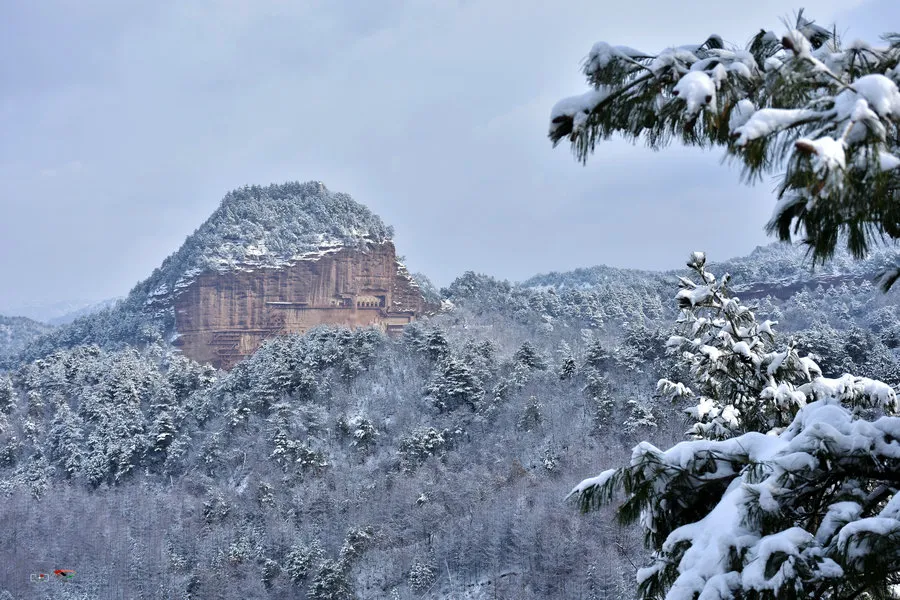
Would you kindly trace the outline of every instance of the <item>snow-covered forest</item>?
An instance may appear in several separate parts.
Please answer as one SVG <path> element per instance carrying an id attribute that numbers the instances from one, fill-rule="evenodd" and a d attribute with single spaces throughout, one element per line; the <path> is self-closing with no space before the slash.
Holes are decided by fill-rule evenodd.
<path id="1" fill-rule="evenodd" d="M 53 327 L 49 325 L 24 317 L 12 317 L 0 316 L 0 365 L 7 361 L 11 360 L 25 350 L 28 345 L 41 336 L 52 331 Z"/>
<path id="2" fill-rule="evenodd" d="M 678 275 L 599 268 L 590 271 L 537 276 L 522 286 L 467 272 L 441 292 L 453 308 L 408 327 L 396 341 L 370 330 L 319 329 L 307 335 L 274 340 L 230 373 L 214 372 L 173 353 L 164 343 L 123 349 L 83 346 L 60 350 L 12 369 L 0 382 L 3 511 L 0 548 L 18 548 L 0 565 L 0 579 L 15 599 L 35 593 L 34 584 L 12 576 L 44 565 L 65 563 L 78 571 L 78 580 L 47 583 L 40 597 L 180 597 L 365 598 L 632 598 L 635 567 L 647 559 L 638 530 L 618 525 L 609 512 L 584 517 L 562 500 L 567 490 L 598 466 L 624 463 L 633 445 L 644 438 L 662 447 L 682 439 L 691 419 L 681 412 L 690 402 L 675 402 L 656 391 L 656 381 L 690 376 L 688 370 L 666 351 L 666 340 L 676 331 Z M 768 293 L 753 301 L 760 319 L 777 319 L 776 340 L 796 339 L 799 353 L 816 352 L 826 376 L 854 372 L 895 385 L 900 384 L 900 318 L 895 297 L 856 281 L 874 265 L 846 261 L 827 273 L 844 280 L 824 288 L 802 264 L 802 251 L 778 245 L 758 249 L 753 262 L 764 279 L 743 282 L 760 286 L 771 277 Z M 747 258 L 715 265 L 739 273 Z"/>

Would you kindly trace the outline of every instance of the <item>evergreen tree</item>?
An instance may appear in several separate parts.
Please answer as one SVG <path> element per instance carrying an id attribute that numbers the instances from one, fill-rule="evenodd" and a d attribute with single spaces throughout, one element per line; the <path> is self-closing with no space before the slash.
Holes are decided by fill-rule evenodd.
<path id="1" fill-rule="evenodd" d="M 484 395 L 484 391 L 476 377 L 468 366 L 454 356 L 449 356 L 438 367 L 438 373 L 426 389 L 427 396 L 436 407 L 442 412 L 452 411 L 461 406 L 466 405 L 474 410 L 478 408 L 480 402 Z"/>
<path id="2" fill-rule="evenodd" d="M 526 340 L 514 354 L 513 359 L 516 363 L 529 369 L 538 370 L 543 370 L 547 368 L 546 363 L 532 343 Z"/>
<path id="3" fill-rule="evenodd" d="M 433 329 L 427 333 L 425 349 L 430 359 L 435 361 L 440 360 L 447 356 L 449 352 L 449 345 L 444 332 L 438 329 Z"/>
<path id="4" fill-rule="evenodd" d="M 900 34 L 886 35 L 880 48 L 858 41 L 844 45 L 834 29 L 824 28 L 805 18 L 801 11 L 783 35 L 761 29 L 744 48 L 727 46 L 717 34 L 697 45 L 671 47 L 656 54 L 599 42 L 592 47 L 583 67 L 591 91 L 559 102 L 552 109 L 549 135 L 554 144 L 568 137 L 577 158 L 585 162 L 599 141 L 618 135 L 659 148 L 678 138 L 689 145 L 726 147 L 727 155 L 741 163 L 748 180 L 783 171 L 778 204 L 766 230 L 784 240 L 799 232 L 818 262 L 831 257 L 843 234 L 849 251 L 859 259 L 885 236 L 900 240 L 900 140 L 897 126 L 900 121 Z M 883 272 L 882 287 L 889 288 L 900 276 L 900 266 Z"/>
<path id="5" fill-rule="evenodd" d="M 598 340 L 592 343 L 588 349 L 585 356 L 585 366 L 589 367 L 601 372 L 609 371 L 614 365 L 614 361 L 612 356 L 603 344 Z"/>
<path id="6" fill-rule="evenodd" d="M 70 477 L 79 474 L 84 459 L 83 452 L 83 423 L 78 414 L 73 413 L 66 402 L 62 402 L 58 405 L 50 426 L 47 438 L 47 444 L 49 451 L 49 458 L 61 467 L 63 473 Z"/>
<path id="7" fill-rule="evenodd" d="M 0 413 L 9 414 L 13 409 L 15 401 L 15 392 L 12 381 L 9 377 L 4 375 L 5 376 L 0 376 Z"/>
<path id="8" fill-rule="evenodd" d="M 888 598 L 900 575 L 900 457 L 895 440 L 900 439 L 900 417 L 881 415 L 899 410 L 895 391 L 885 383 L 848 375 L 835 379 L 824 378 L 812 359 L 798 357 L 790 346 L 782 352 L 765 352 L 772 324 L 756 325 L 751 311 L 727 295 L 724 281 L 705 271 L 703 254 L 695 253 L 689 263 L 701 282 L 683 278 L 676 300 L 684 310 L 680 325 L 696 337 L 673 336 L 670 346 L 683 351 L 702 402 L 691 412 L 699 424 L 692 431 L 696 437 L 716 438 L 683 442 L 664 452 L 645 441 L 634 448 L 629 465 L 583 481 L 572 491 L 585 511 L 611 502 L 616 492 L 625 493 L 617 514 L 624 523 L 639 520 L 652 553 L 649 565 L 637 573 L 641 598 L 767 599 L 784 598 Z M 693 393 L 682 384 L 665 381 L 660 386 L 689 397 Z M 717 416 L 708 420 L 709 409 Z"/>
<path id="9" fill-rule="evenodd" d="M 572 378 L 577 372 L 577 365 L 574 357 L 568 356 L 564 358 L 559 370 L 559 378 L 564 381 Z"/>
<path id="10" fill-rule="evenodd" d="M 308 588 L 307 595 L 308 600 L 351 600 L 356 597 L 349 580 L 346 565 L 341 561 L 327 560 L 323 562 Z"/>
<path id="11" fill-rule="evenodd" d="M 693 437 L 718 439 L 749 431 L 767 432 L 785 427 L 802 404 L 804 396 L 796 388 L 822 373 L 810 358 L 800 356 L 792 340 L 782 349 L 775 349 L 773 322 L 757 323 L 754 312 L 730 294 L 728 287 L 730 277 L 726 274 L 720 279 L 705 269 L 706 257 L 702 252 L 694 252 L 686 265 L 693 271 L 694 279 L 681 276 L 676 301 L 681 310 L 681 315 L 677 322 L 678 334 L 670 338 L 666 345 L 686 364 L 692 378 L 689 386 L 663 379 L 658 384 L 659 390 L 677 397 L 693 398 L 697 403 L 689 411 L 696 421 L 690 432 Z"/>
<path id="12" fill-rule="evenodd" d="M 306 545 L 296 544 L 291 547 L 287 555 L 284 568 L 291 580 L 295 583 L 299 583 L 305 580 L 313 570 L 315 566 L 322 563 L 325 558 L 325 553 L 317 539 L 312 544 Z"/>

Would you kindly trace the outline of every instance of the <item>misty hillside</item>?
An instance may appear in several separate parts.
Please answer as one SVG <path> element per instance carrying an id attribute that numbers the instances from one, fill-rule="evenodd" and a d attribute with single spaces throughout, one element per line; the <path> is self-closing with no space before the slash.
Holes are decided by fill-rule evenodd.
<path id="1" fill-rule="evenodd" d="M 67 325 L 79 318 L 88 316 L 112 307 L 125 298 L 119 297 L 104 300 L 71 307 L 70 309 L 55 317 L 48 319 L 48 323 L 55 326 Z"/>
<path id="2" fill-rule="evenodd" d="M 7 317 L 0 315 L 0 369 L 7 360 L 23 351 L 28 345 L 41 336 L 53 330 L 53 326 L 24 317 Z"/>
<path id="3" fill-rule="evenodd" d="M 855 260 L 842 246 L 826 264 L 814 264 L 805 246 L 782 243 L 772 243 L 764 246 L 759 246 L 746 256 L 716 261 L 710 265 L 716 272 L 728 272 L 736 282 L 735 290 L 745 296 L 759 297 L 770 294 L 784 298 L 804 287 L 839 285 L 843 282 L 855 282 L 872 281 L 882 271 L 896 264 L 899 248 L 885 245 L 874 248 L 864 260 Z M 684 271 L 655 272 L 615 268 L 601 265 L 564 272 L 554 272 L 533 276 L 521 284 L 525 287 L 536 288 L 552 287 L 560 291 L 570 289 L 589 289 L 604 285 L 613 280 L 633 279 L 652 282 Z"/>
<path id="4" fill-rule="evenodd" d="M 520 285 L 468 272 L 441 291 L 449 310 L 408 326 L 399 340 L 372 330 L 315 329 L 307 334 L 273 340 L 229 373 L 216 372 L 178 355 L 162 340 L 138 347 L 77 346 L 22 365 L 0 380 L 0 488 L 7 498 L 0 524 L 0 548 L 20 547 L 0 563 L 0 579 L 16 599 L 36 592 L 15 575 L 41 565 L 63 565 L 80 573 L 66 588 L 46 588 L 42 597 L 253 598 L 629 598 L 634 567 L 645 559 L 636 531 L 619 527 L 602 513 L 584 516 L 561 498 L 580 478 L 626 459 L 632 445 L 643 438 L 662 446 L 681 439 L 687 425 L 681 409 L 656 395 L 656 380 L 678 375 L 680 367 L 664 346 L 676 319 L 676 274 L 598 268 L 587 286 L 581 273 L 540 276 Z M 884 295 L 867 283 L 816 287 L 755 300 L 760 318 L 777 319 L 780 338 L 793 337 L 804 351 L 816 353 L 827 376 L 852 372 L 900 385 L 900 316 L 896 292 Z M 771 247 L 756 250 L 758 273 L 797 273 L 794 249 Z M 841 273 L 849 282 L 865 277 L 866 263 L 848 263 Z M 742 259 L 722 264 L 740 273 Z"/>
<path id="5" fill-rule="evenodd" d="M 23 316 L 36 321 L 56 326 L 70 323 L 76 319 L 99 311 L 111 306 L 123 298 L 110 298 L 102 301 L 68 300 L 57 301 L 35 300 L 28 302 L 21 302 L 0 309 L 4 314 L 12 316 Z"/>

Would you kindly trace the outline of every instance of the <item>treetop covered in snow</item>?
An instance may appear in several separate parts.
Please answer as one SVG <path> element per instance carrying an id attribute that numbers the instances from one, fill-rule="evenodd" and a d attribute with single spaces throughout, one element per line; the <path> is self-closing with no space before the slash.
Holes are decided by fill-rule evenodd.
<path id="1" fill-rule="evenodd" d="M 624 523 L 639 520 L 652 553 L 650 564 L 637 573 L 641 597 L 677 600 L 748 598 L 836 598 L 883 597 L 900 576 L 900 421 L 896 391 L 886 383 L 848 374 L 828 379 L 811 357 L 799 355 L 792 340 L 776 348 L 772 321 L 758 323 L 753 312 L 728 292 L 729 275 L 718 277 L 706 270 L 706 255 L 695 251 L 687 264 L 694 277 L 682 277 L 675 299 L 682 312 L 677 333 L 668 342 L 669 351 L 679 357 L 691 379 L 686 383 L 661 379 L 657 387 L 662 393 L 695 403 L 687 410 L 695 422 L 688 433 L 692 439 L 663 451 L 644 441 L 635 447 L 629 464 L 582 481 L 572 491 L 585 511 L 610 503 L 618 493 L 625 493 L 617 514 Z"/>
<path id="2" fill-rule="evenodd" d="M 634 448 L 630 465 L 581 482 L 573 491 L 588 508 L 610 501 L 614 492 L 621 487 L 628 496 L 619 513 L 627 522 L 639 517 L 650 545 L 655 549 L 650 564 L 636 575 L 643 597 L 675 600 L 749 598 L 851 598 L 858 589 L 884 592 L 896 576 L 900 554 L 900 497 L 896 496 L 897 473 L 900 468 L 900 418 L 885 416 L 873 421 L 863 420 L 842 404 L 842 389 L 836 386 L 823 391 L 823 397 L 804 406 L 788 429 L 776 436 L 753 432 L 735 438 L 717 441 L 687 441 L 663 451 L 646 442 Z M 816 591 L 832 593 L 815 596 Z"/>
<path id="3" fill-rule="evenodd" d="M 776 171 L 784 174 L 778 192 L 779 200 L 766 229 L 785 241 L 801 233 L 817 260 L 829 259 L 843 234 L 848 248 L 857 257 L 863 257 L 874 240 L 900 237 L 900 223 L 898 123 L 900 119 L 900 35 L 887 35 L 880 47 L 857 41 L 845 45 L 835 33 L 805 18 L 801 11 L 782 36 L 762 29 L 744 48 L 728 46 L 715 34 L 701 44 L 673 47 L 654 54 L 599 42 L 591 50 L 583 66 L 591 91 L 559 101 L 552 109 L 549 135 L 554 144 L 568 137 L 576 156 L 585 162 L 598 142 L 616 134 L 658 149 L 676 138 L 689 145 L 725 147 L 728 156 L 742 163 L 748 181 Z M 900 272 L 885 273 L 885 287 L 894 281 Z"/>
<path id="4" fill-rule="evenodd" d="M 722 439 L 750 431 L 777 434 L 787 426 L 805 403 L 820 396 L 823 387 L 859 391 L 854 397 L 877 396 L 879 402 L 893 395 L 891 388 L 882 383 L 848 375 L 833 381 L 822 377 L 822 371 L 813 358 L 800 354 L 793 339 L 777 346 L 775 334 L 776 322 L 769 320 L 759 323 L 753 310 L 730 293 L 730 275 L 718 277 L 706 269 L 706 256 L 696 251 L 688 263 L 694 277 L 679 277 L 679 290 L 674 300 L 682 312 L 676 323 L 677 328 L 666 344 L 670 352 L 678 356 L 692 378 L 690 386 L 663 379 L 656 386 L 662 393 L 680 399 L 689 399 L 694 405 L 687 410 L 695 422 L 687 434 L 695 438 Z"/>
<path id="5" fill-rule="evenodd" d="M 246 186 L 227 193 L 217 210 L 145 281 L 138 285 L 132 292 L 144 296 L 148 302 L 165 301 L 187 285 L 201 272 L 281 266 L 299 260 L 312 259 L 345 247 L 360 247 L 369 242 L 379 243 L 390 239 L 394 231 L 365 206 L 355 201 L 347 194 L 329 191 L 321 182 L 312 181 L 304 183 L 291 182 L 266 186 Z"/>

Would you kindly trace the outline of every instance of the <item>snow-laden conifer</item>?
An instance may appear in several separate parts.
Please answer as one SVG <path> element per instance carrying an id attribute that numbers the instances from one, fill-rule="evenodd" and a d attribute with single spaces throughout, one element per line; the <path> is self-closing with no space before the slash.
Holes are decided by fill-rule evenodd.
<path id="1" fill-rule="evenodd" d="M 683 278 L 676 300 L 683 309 L 679 334 L 669 341 L 689 365 L 691 382 L 660 381 L 661 389 L 698 400 L 691 413 L 697 422 L 690 432 L 694 438 L 664 451 L 645 441 L 633 448 L 630 464 L 582 481 L 572 491 L 585 511 L 610 503 L 619 492 L 625 494 L 617 513 L 623 522 L 639 521 L 652 555 L 649 563 L 637 575 L 641 597 L 674 600 L 749 598 L 883 598 L 900 578 L 900 423 L 896 391 L 882 382 L 847 374 L 839 378 L 826 378 L 811 359 L 799 356 L 792 345 L 773 349 L 772 322 L 756 323 L 752 311 L 727 293 L 727 276 L 720 279 L 705 270 L 705 256 L 695 252 L 689 264 L 699 281 Z"/>
<path id="2" fill-rule="evenodd" d="M 778 33 L 762 29 L 743 47 L 728 45 L 716 34 L 702 42 L 647 52 L 598 41 L 587 56 L 583 71 L 592 90 L 560 101 L 552 108 L 549 135 L 554 144 L 568 137 L 577 158 L 585 162 L 598 143 L 616 134 L 658 149 L 676 138 L 689 145 L 726 147 L 727 155 L 741 163 L 748 181 L 770 173 L 784 174 L 778 190 L 779 200 L 766 229 L 784 241 L 799 233 L 810 244 L 815 260 L 831 258 L 842 234 L 851 253 L 859 259 L 882 237 L 900 238 L 900 140 L 897 127 L 900 122 L 900 35 L 885 35 L 881 44 L 842 41 L 834 29 L 825 28 L 804 17 L 802 11 Z M 886 290 L 900 275 L 900 269 L 886 269 L 881 278 Z"/>
<path id="3" fill-rule="evenodd" d="M 666 345 L 686 366 L 692 379 L 688 384 L 661 379 L 657 386 L 659 391 L 677 398 L 690 398 L 695 404 L 688 410 L 695 422 L 689 433 L 696 438 L 720 439 L 749 431 L 775 432 L 789 424 L 807 397 L 800 389 L 822 373 L 812 358 L 799 355 L 793 340 L 780 347 L 775 345 L 774 328 L 776 323 L 768 320 L 758 323 L 754 311 L 732 295 L 728 287 L 730 276 L 718 277 L 706 269 L 706 258 L 702 252 L 694 252 L 688 261 L 693 277 L 680 277 L 676 302 L 682 312 L 677 322 L 677 334 L 670 337 Z"/>

